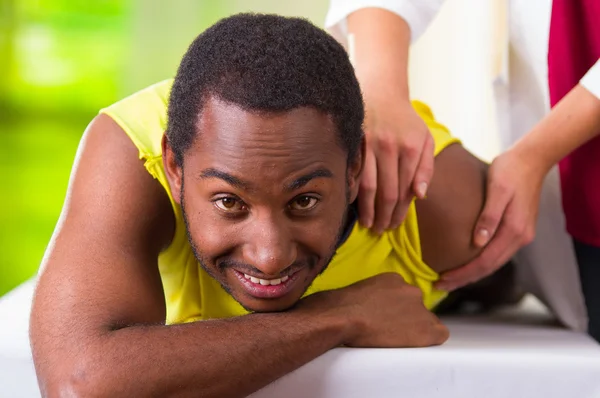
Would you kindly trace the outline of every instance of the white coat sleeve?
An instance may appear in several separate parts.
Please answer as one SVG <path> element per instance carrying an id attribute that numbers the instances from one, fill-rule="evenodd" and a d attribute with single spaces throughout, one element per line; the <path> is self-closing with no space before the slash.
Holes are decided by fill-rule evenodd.
<path id="1" fill-rule="evenodd" d="M 410 27 L 411 35 L 411 42 L 413 43 L 422 35 L 437 13 L 445 0 L 330 0 L 330 5 L 325 22 L 325 27 L 329 29 L 336 38 L 344 40 L 347 35 L 346 17 L 359 9 L 372 7 L 385 9 L 398 15 L 404 19 Z"/>
<path id="2" fill-rule="evenodd" d="M 583 86 L 598 98 L 600 99 L 600 58 L 595 64 L 595 65 L 591 67 L 584 77 L 580 80 L 580 84 Z"/>

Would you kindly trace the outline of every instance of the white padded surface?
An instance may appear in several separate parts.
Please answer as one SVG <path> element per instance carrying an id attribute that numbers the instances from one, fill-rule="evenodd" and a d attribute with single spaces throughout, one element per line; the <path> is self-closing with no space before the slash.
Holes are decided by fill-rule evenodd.
<path id="1" fill-rule="evenodd" d="M 521 307 L 484 317 L 449 318 L 444 320 L 451 330 L 451 339 L 444 346 L 422 349 L 335 349 L 254 394 L 254 398 L 286 397 L 291 398 L 310 397 L 321 398 L 396 397 L 467 398 L 471 397 L 502 398 L 538 397 L 551 398 L 600 398 L 600 346 L 587 336 L 560 328 L 534 299 L 528 298 Z M 0 397 L 39 397 L 28 341 L 28 319 L 34 282 L 28 282 L 0 299 Z"/>
<path id="2" fill-rule="evenodd" d="M 37 381 L 31 355 L 28 337 L 28 323 L 34 287 L 34 281 L 29 281 L 0 298 L 0 398 L 27 398 L 40 396 L 37 385 Z"/>

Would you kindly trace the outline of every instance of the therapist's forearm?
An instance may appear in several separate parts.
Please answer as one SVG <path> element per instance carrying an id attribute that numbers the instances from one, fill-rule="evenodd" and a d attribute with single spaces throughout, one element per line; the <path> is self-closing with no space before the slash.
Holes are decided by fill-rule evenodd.
<path id="1" fill-rule="evenodd" d="M 536 162 L 536 166 L 545 172 L 568 154 L 600 133 L 600 99 L 590 92 L 583 86 L 577 85 L 553 108 L 551 112 L 534 127 L 529 133 L 516 143 L 513 149 L 523 154 L 526 158 Z"/>
<path id="2" fill-rule="evenodd" d="M 352 13 L 348 18 L 348 33 L 353 35 L 354 47 L 353 60 L 357 75 L 367 104 L 374 101 L 382 100 L 396 102 L 409 100 L 408 69 L 408 62 L 411 32 L 408 24 L 399 16 L 389 11 L 377 8 L 365 8 Z"/>

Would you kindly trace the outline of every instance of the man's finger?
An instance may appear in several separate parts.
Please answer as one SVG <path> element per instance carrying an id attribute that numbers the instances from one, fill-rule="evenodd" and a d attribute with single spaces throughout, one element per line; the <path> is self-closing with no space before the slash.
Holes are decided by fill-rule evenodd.
<path id="1" fill-rule="evenodd" d="M 433 176 L 435 159 L 434 154 L 434 142 L 431 134 L 427 134 L 420 160 L 416 170 L 412 188 L 413 191 L 419 199 L 424 199 Z"/>
<path id="2" fill-rule="evenodd" d="M 374 210 L 377 185 L 377 169 L 375 155 L 367 143 L 365 158 L 365 163 L 362 172 L 359 190 L 358 206 L 359 216 L 359 221 L 361 225 L 367 228 L 371 228 L 374 220 Z"/>
<path id="3" fill-rule="evenodd" d="M 495 182 L 492 178 L 489 178 L 484 207 L 479 217 L 474 230 L 474 244 L 479 247 L 485 246 L 494 236 L 501 222 L 507 207 L 511 199 L 511 191 Z"/>

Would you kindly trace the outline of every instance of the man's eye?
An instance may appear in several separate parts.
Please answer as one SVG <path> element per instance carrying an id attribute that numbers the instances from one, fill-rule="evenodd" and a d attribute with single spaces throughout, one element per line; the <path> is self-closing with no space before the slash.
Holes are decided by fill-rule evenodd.
<path id="1" fill-rule="evenodd" d="M 312 209 L 313 208 L 317 205 L 318 201 L 318 199 L 314 197 L 310 196 L 300 196 L 295 199 L 291 202 L 290 206 L 292 210 L 299 210 L 303 211 Z"/>
<path id="2" fill-rule="evenodd" d="M 238 199 L 230 197 L 223 197 L 225 198 L 220 198 L 214 201 L 216 207 L 217 207 L 221 210 L 229 212 L 234 212 L 244 210 L 244 204 Z"/>

